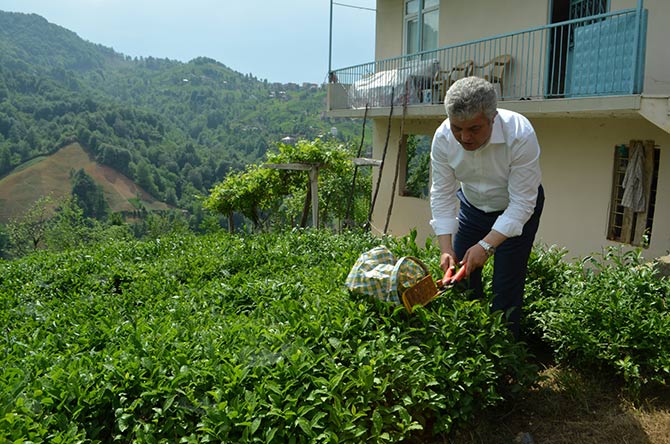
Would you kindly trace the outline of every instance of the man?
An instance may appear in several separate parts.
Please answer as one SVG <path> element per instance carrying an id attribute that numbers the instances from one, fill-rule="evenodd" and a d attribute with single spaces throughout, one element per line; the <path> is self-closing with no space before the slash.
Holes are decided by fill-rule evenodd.
<path id="1" fill-rule="evenodd" d="M 477 298 L 483 297 L 482 268 L 490 257 L 494 258 L 492 311 L 503 310 L 515 339 L 519 338 L 519 325 L 527 265 L 542 211 L 544 200 L 539 162 L 540 149 L 534 129 L 526 117 L 511 111 L 497 108 L 497 96 L 492 84 L 482 78 L 468 77 L 454 83 L 447 92 L 444 102 L 447 116 L 434 135 L 431 152 L 432 178 L 431 192 L 432 228 L 437 236 L 441 252 L 440 265 L 445 272 L 459 264 L 465 266 L 468 286 Z"/>

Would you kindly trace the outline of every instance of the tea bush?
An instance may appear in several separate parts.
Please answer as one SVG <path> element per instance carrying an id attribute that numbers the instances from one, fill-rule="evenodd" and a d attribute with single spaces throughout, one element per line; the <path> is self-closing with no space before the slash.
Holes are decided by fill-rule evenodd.
<path id="1" fill-rule="evenodd" d="M 670 380 L 670 314 L 668 310 L 670 279 L 656 276 L 652 267 L 644 262 L 639 250 L 624 252 L 617 248 L 610 248 L 602 255 L 587 258 L 581 262 L 558 264 L 556 250 L 548 256 L 552 272 L 543 274 L 548 280 L 544 280 L 537 274 L 529 273 L 530 315 L 531 322 L 553 350 L 558 360 L 580 368 L 611 372 L 621 376 L 629 389 L 637 391 L 646 384 L 668 384 Z"/>
<path id="2" fill-rule="evenodd" d="M 459 292 L 448 293 L 414 314 L 348 293 L 342 283 L 359 254 L 385 241 L 397 255 L 420 254 L 434 271 L 438 260 L 434 247 L 418 248 L 411 239 L 381 239 L 358 233 L 338 235 L 323 231 L 297 230 L 292 232 L 243 236 L 223 234 L 203 236 L 182 235 L 147 241 L 115 241 L 86 250 L 51 253 L 42 252 L 11 262 L 0 262 L 0 345 L 0 442 L 136 442 L 140 443 L 237 442 L 295 443 L 312 442 L 421 442 L 431 435 L 447 433 L 502 397 L 502 390 L 518 389 L 532 382 L 536 372 L 527 362 L 524 345 L 513 343 L 499 315 L 490 315 L 484 303 L 467 301 Z"/>

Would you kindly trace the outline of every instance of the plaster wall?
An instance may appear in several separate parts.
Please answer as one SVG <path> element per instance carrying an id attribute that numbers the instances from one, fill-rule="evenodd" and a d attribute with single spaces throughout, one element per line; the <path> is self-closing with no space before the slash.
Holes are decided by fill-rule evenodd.
<path id="1" fill-rule="evenodd" d="M 648 10 L 646 50 L 643 93 L 650 95 L 661 95 L 666 96 L 670 95 L 670 47 L 668 43 L 670 34 L 667 23 L 670 18 L 670 2 L 666 0 L 643 0 L 643 7 Z M 637 7 L 637 0 L 611 0 L 611 11 Z"/>
<path id="2" fill-rule="evenodd" d="M 555 244 L 567 249 L 569 258 L 581 257 L 602 251 L 604 247 L 620 244 L 606 240 L 612 182 L 614 150 L 617 145 L 628 144 L 631 139 L 654 140 L 661 153 L 653 229 L 649 247 L 642 252 L 644 256 L 650 258 L 668 254 L 670 250 L 670 201 L 667 197 L 670 192 L 670 135 L 643 119 L 570 119 L 547 118 L 532 120 L 542 147 L 541 163 L 546 199 L 545 207 L 536 241 L 547 245 Z M 387 234 L 402 236 L 416 228 L 420 245 L 433 234 L 429 225 L 430 215 L 429 200 L 399 196 L 396 192 Z M 400 133 L 400 121 L 393 120 L 380 191 L 373 216 L 373 229 L 378 234 L 383 231 L 387 218 Z M 426 119 L 405 121 L 405 133 L 432 134 L 439 124 L 440 120 Z M 381 158 L 386 135 L 387 121 L 376 120 L 373 132 L 375 140 L 374 158 Z"/>
<path id="3" fill-rule="evenodd" d="M 670 248 L 670 200 L 667 196 L 670 191 L 670 135 L 642 119 L 533 119 L 542 148 L 541 162 L 547 202 L 537 239 L 548 244 L 556 244 L 566 247 L 572 256 L 582 256 L 601 251 L 603 247 L 620 244 L 606 240 L 613 175 L 614 148 L 618 145 L 627 144 L 633 139 L 654 140 L 661 154 L 653 225 L 649 248 L 642 253 L 648 258 L 667 254 Z"/>
<path id="4" fill-rule="evenodd" d="M 513 32 L 544 25 L 549 23 L 552 0 L 509 0 L 504 2 L 496 0 L 441 0 L 440 5 L 439 34 L 439 48 L 492 36 Z M 643 7 L 649 11 L 648 18 L 643 94 L 670 96 L 670 47 L 667 43 L 668 35 L 667 23 L 670 16 L 670 2 L 666 0 L 643 0 Z M 403 52 L 403 0 L 378 0 L 376 22 L 376 60 L 400 56 Z M 637 6 L 639 0 L 611 0 L 610 11 L 633 8 Z M 527 67 L 518 64 L 523 60 L 516 60 L 514 64 L 522 73 Z M 536 47 L 532 60 L 539 60 L 540 49 Z M 483 59 L 475 62 L 482 63 Z"/>

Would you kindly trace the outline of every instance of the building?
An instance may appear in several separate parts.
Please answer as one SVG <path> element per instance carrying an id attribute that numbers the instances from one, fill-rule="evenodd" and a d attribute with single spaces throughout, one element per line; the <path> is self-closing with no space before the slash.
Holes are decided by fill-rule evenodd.
<path id="1" fill-rule="evenodd" d="M 379 191 L 372 218 L 374 230 L 381 233 L 387 225 L 389 234 L 403 235 L 416 228 L 420 241 L 432 235 L 427 190 L 426 155 L 434 131 L 446 115 L 442 103 L 446 89 L 457 79 L 469 74 L 485 77 L 497 86 L 500 107 L 522 112 L 534 124 L 542 149 L 541 163 L 547 199 L 537 241 L 567 247 L 569 257 L 586 256 L 610 245 L 645 245 L 644 256 L 649 258 L 667 254 L 670 249 L 670 50 L 670 1 L 658 0 L 377 0 L 375 60 L 361 65 L 334 70 L 329 74 L 327 112 L 330 117 L 366 117 L 373 130 L 373 158 L 385 160 Z M 645 153 L 643 187 L 645 202 L 643 211 L 636 212 L 622 205 L 623 181 L 631 157 L 637 148 Z M 392 194 L 397 159 L 399 163 L 396 191 Z M 391 217 L 387 220 L 388 209 L 392 205 Z"/>

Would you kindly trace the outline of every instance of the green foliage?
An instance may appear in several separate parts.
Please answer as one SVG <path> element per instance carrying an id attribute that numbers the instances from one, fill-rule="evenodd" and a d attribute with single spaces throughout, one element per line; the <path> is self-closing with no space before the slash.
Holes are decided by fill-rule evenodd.
<path id="1" fill-rule="evenodd" d="M 652 266 L 644 263 L 639 250 L 624 252 L 616 248 L 610 248 L 601 257 L 591 257 L 574 264 L 558 263 L 556 254 L 545 254 L 541 257 L 547 260 L 544 275 L 531 278 L 531 311 L 529 315 L 544 339 L 551 347 L 559 360 L 581 368 L 588 368 L 600 371 L 604 370 L 620 375 L 631 390 L 636 391 L 646 384 L 668 384 L 670 380 L 670 343 L 666 340 L 670 334 L 670 313 L 668 309 L 668 298 L 670 294 L 670 279 L 656 276 Z"/>
<path id="2" fill-rule="evenodd" d="M 242 172 L 229 174 L 224 181 L 214 186 L 209 197 L 203 202 L 204 208 L 224 214 L 230 214 L 237 211 L 252 221 L 257 228 L 260 224 L 259 211 L 268 210 L 277 205 L 281 194 L 282 183 L 279 172 L 256 165 L 250 165 Z"/>
<path id="3" fill-rule="evenodd" d="M 82 40 L 73 33 L 49 23 L 38 15 L 0 12 L 0 78 L 0 177 L 28 160 L 53 152 L 67 143 L 79 141 L 96 160 L 138 181 L 156 199 L 173 201 L 181 208 L 189 210 L 200 202 L 193 195 L 202 195 L 231 171 L 242 171 L 247 164 L 257 163 L 274 143 L 289 135 L 296 138 L 313 139 L 329 133 L 330 127 L 337 126 L 340 141 L 360 139 L 360 124 L 354 120 L 321 117 L 326 91 L 316 85 L 275 84 L 236 72 L 212 59 L 201 57 L 187 63 L 150 57 L 134 59 L 115 52 L 111 49 Z"/>
<path id="4" fill-rule="evenodd" d="M 241 236 L 222 234 L 168 236 L 145 242 L 121 241 L 60 253 L 39 252 L 19 260 L 0 263 L 0 322 L 6 327 L 0 341 L 0 442 L 29 439 L 33 442 L 111 442 L 344 442 L 425 442 L 462 424 L 483 408 L 501 400 L 501 389 L 530 383 L 534 372 L 526 363 L 523 345 L 512 343 L 499 315 L 490 316 L 484 303 L 465 301 L 458 293 L 447 294 L 411 316 L 397 308 L 349 294 L 341 283 L 359 254 L 384 240 L 399 255 L 416 244 L 375 238 L 359 233 L 337 236 L 326 231 L 296 230 L 284 233 Z M 436 267 L 435 249 L 418 250 L 429 264 Z"/>
<path id="5" fill-rule="evenodd" d="M 0 258 L 7 257 L 9 256 L 10 240 L 10 236 L 8 232 L 6 227 L 2 224 L 0 224 Z"/>
<path id="6" fill-rule="evenodd" d="M 304 210 L 304 204 L 310 181 L 307 171 L 289 170 L 277 170 L 259 165 L 249 165 L 245 172 L 229 174 L 223 181 L 212 188 L 210 196 L 204 202 L 205 208 L 224 214 L 240 212 L 259 226 L 261 221 L 260 214 L 264 213 L 272 217 L 275 224 L 290 221 L 292 226 Z M 369 187 L 359 186 L 354 196 L 351 196 L 351 184 L 353 175 L 352 150 L 345 145 L 332 140 L 327 141 L 316 139 L 312 141 L 300 140 L 294 145 L 278 143 L 276 152 L 268 152 L 266 164 L 302 164 L 319 166 L 319 217 L 326 224 L 334 225 L 335 221 L 345 218 L 350 196 L 361 207 L 360 202 L 365 200 L 369 194 Z M 353 214 L 362 223 L 364 213 L 360 210 Z"/>
<path id="7" fill-rule="evenodd" d="M 408 135 L 406 140 L 407 162 L 405 193 L 408 195 L 424 199 L 428 197 L 430 185 L 430 157 L 431 137 L 423 135 Z"/>
<path id="8" fill-rule="evenodd" d="M 39 199 L 23 214 L 11 220 L 7 226 L 13 255 L 17 256 L 21 256 L 37 249 L 44 242 L 44 238 L 48 230 L 55 212 L 54 207 L 55 203 L 51 196 L 46 196 Z"/>
<path id="9" fill-rule="evenodd" d="M 98 219 L 103 219 L 107 216 L 109 209 L 104 197 L 104 193 L 101 187 L 82 169 L 81 169 L 72 176 L 72 196 L 76 203 L 82 210 L 83 217 Z"/>

